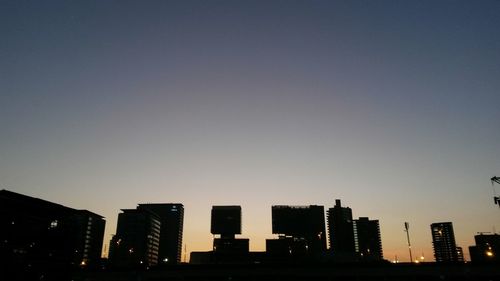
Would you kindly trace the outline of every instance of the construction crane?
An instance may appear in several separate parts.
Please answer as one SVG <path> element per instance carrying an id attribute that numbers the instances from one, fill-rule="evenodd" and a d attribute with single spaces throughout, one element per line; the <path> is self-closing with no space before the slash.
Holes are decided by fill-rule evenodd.
<path id="1" fill-rule="evenodd" d="M 491 179 L 492 187 L 496 181 L 497 184 L 500 184 L 500 177 L 497 177 L 495 176 L 491 178 Z M 497 194 L 495 192 L 494 195 L 494 204 L 499 205 L 500 208 L 500 197 L 495 195 Z"/>
<path id="2" fill-rule="evenodd" d="M 497 177 L 495 176 L 491 178 L 492 184 L 494 183 L 492 182 L 495 182 L 499 184 L 500 184 L 500 177 Z"/>

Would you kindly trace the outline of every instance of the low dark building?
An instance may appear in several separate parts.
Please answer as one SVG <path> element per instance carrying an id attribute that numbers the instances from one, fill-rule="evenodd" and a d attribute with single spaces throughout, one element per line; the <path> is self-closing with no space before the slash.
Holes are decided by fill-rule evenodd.
<path id="1" fill-rule="evenodd" d="M 249 252 L 249 239 L 243 238 L 238 239 L 226 238 L 215 238 L 214 240 L 213 247 L 213 251 L 219 253 L 224 253 L 237 255 L 238 254 L 245 254 Z"/>
<path id="2" fill-rule="evenodd" d="M 480 234 L 475 236 L 474 235 L 475 241 L 476 246 L 470 246 L 469 248 L 471 260 L 474 263 L 500 263 L 500 234 Z"/>
<path id="3" fill-rule="evenodd" d="M 40 272 L 51 270 L 59 271 L 79 267 L 93 267 L 100 264 L 102 246 L 104 233 L 105 221 L 101 216 L 86 210 L 77 210 L 54 203 L 5 190 L 0 190 L 0 255 L 3 267 L 14 272 Z"/>
<path id="4" fill-rule="evenodd" d="M 285 237 L 283 236 L 278 239 L 266 239 L 266 253 L 267 257 L 265 261 L 271 263 L 279 263 L 306 262 L 311 259 L 311 254 L 308 250 L 308 245 L 305 239 L 299 239 L 291 237 Z"/>

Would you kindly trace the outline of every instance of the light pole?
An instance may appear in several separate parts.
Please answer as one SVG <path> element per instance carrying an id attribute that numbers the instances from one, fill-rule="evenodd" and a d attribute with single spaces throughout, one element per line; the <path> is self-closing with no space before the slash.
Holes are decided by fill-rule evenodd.
<path id="1" fill-rule="evenodd" d="M 413 262 L 411 247 L 409 232 L 409 223 L 407 222 L 406 221 L 404 225 L 405 227 L 405 231 L 407 234 L 407 239 L 409 252 L 410 258 L 410 262 Z"/>

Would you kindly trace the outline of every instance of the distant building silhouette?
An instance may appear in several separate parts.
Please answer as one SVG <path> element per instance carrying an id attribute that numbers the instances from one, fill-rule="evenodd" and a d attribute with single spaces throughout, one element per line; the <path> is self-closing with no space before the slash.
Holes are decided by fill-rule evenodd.
<path id="1" fill-rule="evenodd" d="M 235 235 L 241 234 L 241 225 L 242 217 L 241 206 L 236 206 L 213 206 L 211 212 L 211 233 L 214 235 L 220 235 L 220 237 L 214 237 L 213 244 L 213 257 L 212 255 L 213 262 L 220 263 L 239 263 L 248 261 L 249 251 L 249 239 L 243 238 L 235 238 Z"/>
<path id="2" fill-rule="evenodd" d="M 272 232 L 279 235 L 278 239 L 270 239 L 266 240 L 266 251 L 269 255 L 277 258 L 289 256 L 293 257 L 302 256 L 318 256 L 322 254 L 326 251 L 326 235 L 325 230 L 324 207 L 315 205 L 305 206 L 297 206 L 277 205 L 272 207 Z"/>
<path id="3" fill-rule="evenodd" d="M 470 253 L 471 261 L 475 263 L 500 263 L 500 234 L 481 234 L 474 236 L 476 246 L 470 246 L 469 249 Z"/>
<path id="4" fill-rule="evenodd" d="M 127 266 L 141 266 L 146 267 L 161 264 L 173 264 L 180 263 L 182 251 L 183 223 L 184 213 L 184 208 L 182 204 L 176 203 L 150 203 L 146 204 L 139 204 L 136 209 L 125 209 L 119 214 L 116 234 L 112 239 L 110 243 L 109 254 L 109 260 L 111 265 L 120 267 Z"/>
<path id="5" fill-rule="evenodd" d="M 173 264 L 181 262 L 183 235 L 184 207 L 182 204 L 173 204 L 160 203 L 156 204 L 139 204 L 138 209 L 143 209 L 148 210 L 156 214 L 159 218 L 161 224 L 159 241 L 158 264 Z"/>
<path id="6" fill-rule="evenodd" d="M 104 232 L 105 222 L 102 216 L 86 210 L 77 210 L 40 199 L 31 197 L 5 190 L 0 190 L 0 257 L 5 268 L 16 272 L 42 272 L 47 269 L 54 269 L 61 270 L 76 267 L 92 267 L 98 265 L 100 261 Z"/>
<path id="7" fill-rule="evenodd" d="M 211 213 L 211 233 L 215 235 L 217 234 L 221 235 L 221 238 L 234 238 L 236 234 L 241 234 L 241 206 L 213 206 Z"/>
<path id="8" fill-rule="evenodd" d="M 382 260 L 383 258 L 382 245 L 380 232 L 379 221 L 377 220 L 371 220 L 367 217 L 361 217 L 354 221 L 354 229 L 356 250 L 360 255 L 362 259 L 367 260 Z"/>
<path id="9" fill-rule="evenodd" d="M 463 261 L 463 255 L 461 260 L 460 260 L 457 249 L 454 233 L 453 226 L 451 222 L 440 222 L 431 224 L 431 229 L 433 244 L 434 254 L 436 262 L 458 262 Z"/>
<path id="10" fill-rule="evenodd" d="M 354 229 L 353 223 L 352 212 L 351 208 L 341 206 L 341 200 L 337 199 L 335 200 L 336 204 L 333 208 L 329 208 L 327 214 L 327 219 L 329 239 L 329 243 L 330 249 L 334 254 L 347 255 L 354 255 L 356 251 Z"/>
<path id="11" fill-rule="evenodd" d="M 123 267 L 144 266 L 144 267 L 156 265 L 158 261 L 161 222 L 159 216 L 147 209 L 123 209 L 118 218 L 116 235 L 112 239 L 110 244 L 109 257 L 110 264 L 114 266 Z"/>
<path id="12" fill-rule="evenodd" d="M 460 262 L 464 262 L 465 260 L 464 256 L 463 249 L 462 247 L 457 246 L 456 250 L 457 252 L 457 261 Z"/>

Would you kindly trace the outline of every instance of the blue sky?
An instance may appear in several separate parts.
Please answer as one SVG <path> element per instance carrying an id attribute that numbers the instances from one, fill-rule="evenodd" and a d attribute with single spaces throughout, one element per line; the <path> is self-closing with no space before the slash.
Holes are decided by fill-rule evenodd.
<path id="1" fill-rule="evenodd" d="M 209 216 L 212 204 L 240 204 L 243 208 L 243 236 L 250 238 L 253 250 L 263 250 L 271 232 L 271 204 L 316 204 L 332 207 L 337 197 L 353 209 L 354 215 L 380 219 L 385 258 L 407 260 L 403 222 L 410 221 L 415 250 L 432 259 L 430 224 L 439 221 L 453 221 L 459 246 L 471 246 L 475 232 L 498 230 L 498 208 L 493 205 L 490 177 L 500 174 L 500 51 L 500 1 L 1 1 L 0 10 L 0 184 L 6 189 L 95 212 L 107 217 L 106 243 L 115 231 L 118 210 L 147 202 L 177 202 L 185 204 L 185 242 L 189 251 L 210 249 Z"/>

